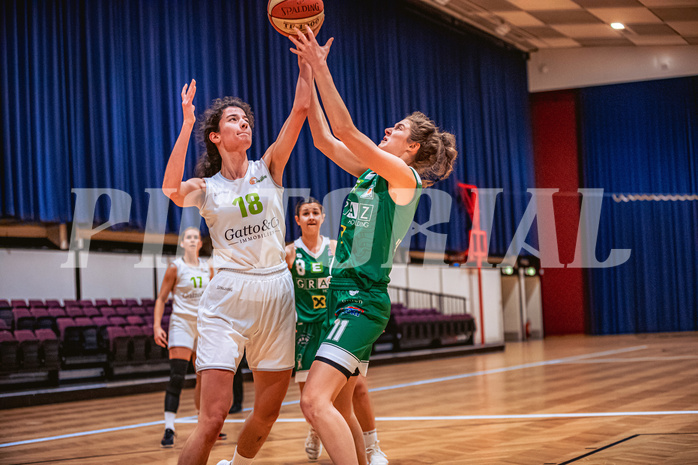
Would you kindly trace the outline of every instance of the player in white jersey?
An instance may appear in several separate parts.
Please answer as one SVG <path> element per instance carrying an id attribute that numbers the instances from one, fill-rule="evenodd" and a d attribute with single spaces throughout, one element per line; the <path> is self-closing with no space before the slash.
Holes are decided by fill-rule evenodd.
<path id="1" fill-rule="evenodd" d="M 214 247 L 214 267 L 217 272 L 203 296 L 200 304 L 198 326 L 197 371 L 201 373 L 201 411 L 197 426 L 185 444 L 179 459 L 180 464 L 201 464 L 206 462 L 231 405 L 233 376 L 246 349 L 248 364 L 254 375 L 255 397 L 253 410 L 241 430 L 232 461 L 234 465 L 251 463 L 266 439 L 277 417 L 289 384 L 294 362 L 295 316 L 292 279 L 285 261 L 285 223 L 281 187 L 283 171 L 306 118 L 310 103 L 311 69 L 299 61 L 300 70 L 293 107 L 276 140 L 258 161 L 250 161 L 246 154 L 252 143 L 253 114 L 248 104 L 237 98 L 216 99 L 204 115 L 201 130 L 206 150 L 197 167 L 197 177 L 182 181 L 188 143 L 195 121 L 193 101 L 196 90 L 195 80 L 182 89 L 183 126 L 168 162 L 163 182 L 163 192 L 179 206 L 197 206 L 207 222 Z"/>
<path id="2" fill-rule="evenodd" d="M 165 273 L 158 297 L 155 303 L 153 327 L 154 339 L 158 345 L 169 348 L 170 368 L 170 378 L 166 388 L 165 403 L 165 430 L 161 443 L 162 448 L 170 448 L 174 446 L 175 427 L 174 422 L 189 362 L 196 359 L 197 319 L 199 301 L 212 276 L 212 270 L 206 261 L 198 256 L 202 245 L 200 232 L 197 228 L 189 227 L 183 233 L 179 244 L 184 251 L 184 255 L 174 260 Z M 171 293 L 175 299 L 167 333 L 161 326 L 165 305 Z M 198 375 L 194 401 L 198 412 L 199 408 L 200 384 Z M 226 439 L 222 432 L 218 439 Z"/>

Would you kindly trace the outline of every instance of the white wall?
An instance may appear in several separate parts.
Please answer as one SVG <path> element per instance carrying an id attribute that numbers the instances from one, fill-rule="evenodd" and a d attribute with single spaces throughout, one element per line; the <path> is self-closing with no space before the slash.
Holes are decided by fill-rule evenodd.
<path id="1" fill-rule="evenodd" d="M 503 298 L 503 315 L 505 337 L 507 341 L 518 341 L 522 340 L 522 326 L 520 310 L 521 305 L 519 279 L 519 275 L 515 274 L 514 275 L 501 277 L 501 282 Z"/>
<path id="2" fill-rule="evenodd" d="M 527 316 L 530 322 L 530 326 L 531 338 L 536 339 L 542 339 L 544 335 L 543 325 L 542 306 L 541 281 L 538 275 L 530 277 L 524 277 L 526 292 L 525 298 L 526 302 Z"/>
<path id="3" fill-rule="evenodd" d="M 698 46 L 648 46 L 646 47 L 586 47 L 559 49 L 542 49 L 531 54 L 528 67 L 529 92 L 536 92 L 630 82 L 698 75 Z"/>
<path id="4" fill-rule="evenodd" d="M 153 270 L 154 260 L 152 255 L 141 256 L 141 254 L 111 253 L 104 253 L 90 252 L 87 267 L 81 269 L 81 280 L 82 298 L 92 299 L 99 298 L 152 298 L 154 294 L 154 274 Z M 135 267 L 142 260 L 151 267 Z"/>
<path id="5" fill-rule="evenodd" d="M 53 251 L 10 249 L 0 249 L 0 299 L 75 299 L 76 293 L 75 268 L 61 268 L 61 264 L 67 261 L 69 251 Z"/>

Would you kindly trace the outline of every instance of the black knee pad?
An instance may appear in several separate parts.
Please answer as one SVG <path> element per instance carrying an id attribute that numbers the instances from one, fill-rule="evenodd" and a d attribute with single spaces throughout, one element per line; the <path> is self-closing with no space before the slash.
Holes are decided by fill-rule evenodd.
<path id="1" fill-rule="evenodd" d="M 180 359 L 170 359 L 170 378 L 166 388 L 165 405 L 165 411 L 173 412 L 177 412 L 179 403 L 180 395 L 184 385 L 185 377 L 188 367 L 189 361 Z"/>

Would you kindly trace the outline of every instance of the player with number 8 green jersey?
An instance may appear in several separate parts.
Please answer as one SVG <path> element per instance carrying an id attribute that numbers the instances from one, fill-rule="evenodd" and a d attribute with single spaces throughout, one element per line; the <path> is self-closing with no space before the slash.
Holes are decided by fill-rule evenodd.
<path id="1" fill-rule="evenodd" d="M 308 249 L 301 238 L 294 240 L 295 255 L 291 269 L 295 290 L 296 311 L 299 323 L 309 323 L 324 322 L 327 317 L 327 293 L 330 281 L 330 262 L 332 258 L 330 246 L 330 239 L 322 236 L 322 245 L 319 253 L 315 254 Z"/>

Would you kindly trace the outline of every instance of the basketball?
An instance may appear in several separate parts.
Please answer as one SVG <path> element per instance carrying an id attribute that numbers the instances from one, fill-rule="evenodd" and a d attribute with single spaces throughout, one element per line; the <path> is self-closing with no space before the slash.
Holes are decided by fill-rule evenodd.
<path id="1" fill-rule="evenodd" d="M 294 26 L 304 32 L 306 25 L 310 27 L 314 34 L 317 34 L 324 21 L 324 6 L 322 0 L 270 0 L 268 4 L 268 17 L 272 25 L 277 31 L 286 36 L 294 34 Z"/>

